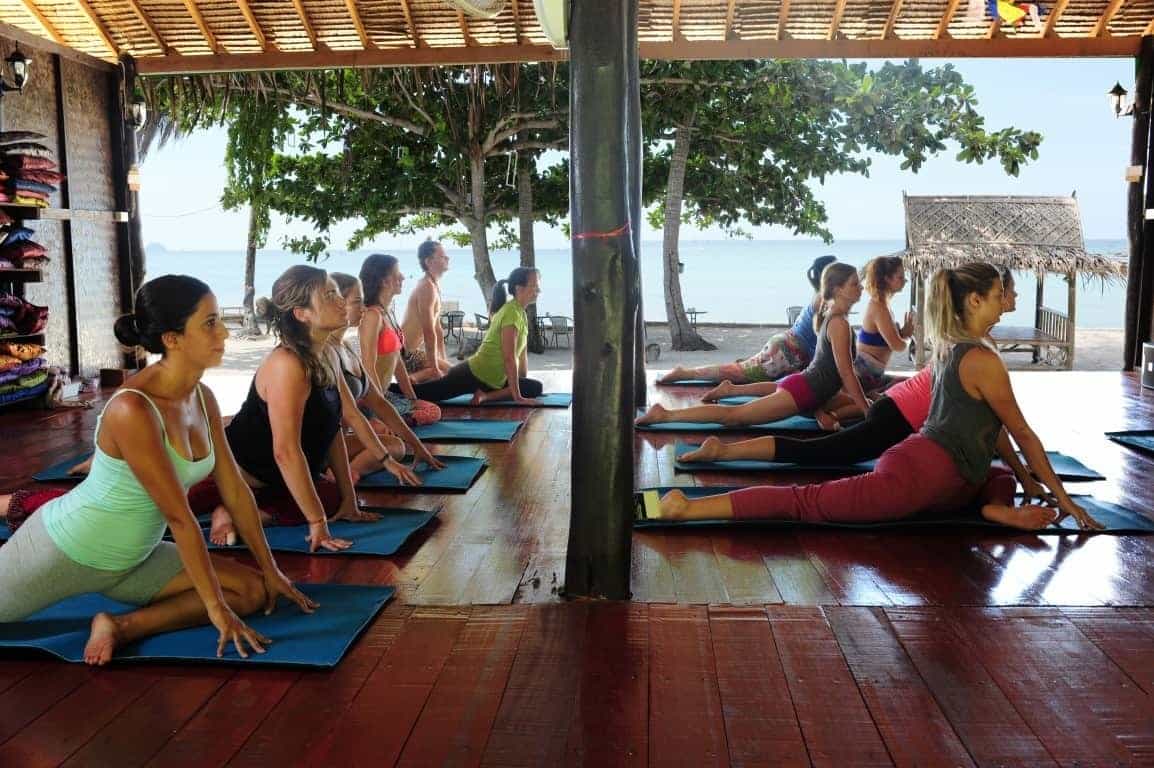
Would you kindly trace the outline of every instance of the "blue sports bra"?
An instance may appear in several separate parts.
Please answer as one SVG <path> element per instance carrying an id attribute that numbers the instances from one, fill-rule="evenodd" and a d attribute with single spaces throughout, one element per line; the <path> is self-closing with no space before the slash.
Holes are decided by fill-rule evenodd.
<path id="1" fill-rule="evenodd" d="M 880 333 L 876 332 L 867 332 L 864 328 L 860 328 L 858 332 L 858 342 L 870 346 L 889 347 L 888 343 Z"/>

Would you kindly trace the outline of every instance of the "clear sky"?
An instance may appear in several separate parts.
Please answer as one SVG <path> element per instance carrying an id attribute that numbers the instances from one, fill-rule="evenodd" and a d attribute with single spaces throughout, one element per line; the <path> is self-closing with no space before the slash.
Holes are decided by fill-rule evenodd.
<path id="1" fill-rule="evenodd" d="M 1131 118 L 1113 118 L 1105 92 L 1118 80 L 1132 93 L 1134 66 L 1131 59 L 1050 60 L 957 60 L 952 63 L 975 88 L 980 109 L 990 130 L 1009 126 L 1040 131 L 1044 135 L 1039 160 L 1025 166 L 1017 179 L 1006 176 L 997 162 L 971 166 L 953 160 L 956 148 L 928 161 L 917 175 L 899 170 L 899 159 L 875 157 L 870 177 L 838 176 L 828 179 L 817 195 L 826 203 L 832 232 L 837 239 L 901 239 L 904 234 L 901 199 L 903 190 L 912 194 L 1017 194 L 1062 195 L 1077 191 L 1086 238 L 1125 238 L 1125 169 L 1129 162 Z M 225 139 L 223 130 L 202 131 L 151 155 L 142 168 L 142 211 L 145 243 L 159 243 L 172 250 L 243 250 L 246 238 L 247 212 L 223 212 L 218 205 L 225 178 L 223 163 Z M 280 249 L 283 236 L 310 233 L 306 224 L 275 219 L 267 247 Z M 538 225 L 537 247 L 555 248 L 568 246 L 561 232 Z M 410 247 L 415 237 L 394 238 L 385 236 L 366 247 L 386 248 Z M 765 227 L 752 230 L 757 238 L 780 239 L 792 236 L 787 229 Z M 681 236 L 686 239 L 717 239 L 719 232 L 684 228 Z M 356 227 L 349 224 L 338 229 L 334 249 L 344 249 L 346 236 Z M 660 232 L 647 228 L 644 239 L 660 239 Z M 926 60 L 927 67 L 941 62 Z"/>

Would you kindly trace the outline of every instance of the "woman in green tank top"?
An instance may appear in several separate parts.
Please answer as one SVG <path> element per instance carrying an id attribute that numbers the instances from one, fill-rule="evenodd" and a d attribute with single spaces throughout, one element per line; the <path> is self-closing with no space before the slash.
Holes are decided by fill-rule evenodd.
<path id="1" fill-rule="evenodd" d="M 93 591 L 140 607 L 118 616 L 100 612 L 93 618 L 84 658 L 89 664 L 107 664 L 118 646 L 155 634 L 208 622 L 218 629 L 217 656 L 231 643 L 242 658 L 252 651 L 263 653 L 268 641 L 239 617 L 263 609 L 269 613 L 282 595 L 310 613 L 317 605 L 295 588 L 277 566 L 269 550 L 253 498 L 230 452 L 216 399 L 200 382 L 205 370 L 220 364 L 228 332 L 221 320 L 216 300 L 206 284 L 192 277 L 169 275 L 148 282 L 136 293 L 135 313 L 118 318 L 114 331 L 120 343 L 162 356 L 140 372 L 108 401 L 98 421 L 91 473 L 76 489 L 46 501 L 46 493 L 0 496 L 0 511 L 17 530 L 0 552 L 0 622 L 19 621 L 69 596 Z M 260 570 L 208 555 L 200 525 L 189 508 L 187 488 L 212 473 Z M 167 527 L 175 543 L 160 540 Z"/>

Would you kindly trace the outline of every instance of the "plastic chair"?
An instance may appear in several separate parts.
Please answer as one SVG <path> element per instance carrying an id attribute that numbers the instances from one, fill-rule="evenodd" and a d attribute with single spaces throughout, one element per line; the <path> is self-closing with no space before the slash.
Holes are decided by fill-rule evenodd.
<path id="1" fill-rule="evenodd" d="M 474 313 L 476 330 L 476 339 L 479 340 L 483 339 L 485 332 L 489 329 L 491 321 L 489 316 L 478 313 Z"/>
<path id="2" fill-rule="evenodd" d="M 803 308 L 802 306 L 793 305 L 787 307 L 787 324 L 792 327 L 802 312 Z"/>
<path id="3" fill-rule="evenodd" d="M 549 316 L 550 325 L 549 328 L 554 348 L 559 346 L 558 337 L 563 335 L 566 339 L 566 346 L 571 348 L 571 336 L 573 329 L 569 322 L 569 318 L 564 316 Z"/>

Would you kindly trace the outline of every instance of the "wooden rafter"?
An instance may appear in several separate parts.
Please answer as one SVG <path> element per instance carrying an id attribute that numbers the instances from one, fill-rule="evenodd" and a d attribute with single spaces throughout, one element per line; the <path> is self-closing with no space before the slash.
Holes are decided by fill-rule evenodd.
<path id="1" fill-rule="evenodd" d="M 832 40 L 836 38 L 845 10 L 846 4 L 846 0 L 836 0 L 833 16 L 827 34 L 827 39 Z"/>
<path id="2" fill-rule="evenodd" d="M 777 27 L 777 40 L 784 39 L 790 11 L 790 0 L 781 0 L 781 4 Z"/>
<path id="3" fill-rule="evenodd" d="M 947 36 L 949 27 L 952 20 L 958 9 L 961 0 L 949 0 L 946 8 L 933 36 L 934 41 Z"/>
<path id="4" fill-rule="evenodd" d="M 1154 34 L 1154 19 L 1152 19 L 1143 32 L 1143 36 L 1148 36 Z"/>
<path id="5" fill-rule="evenodd" d="M 457 13 L 459 27 L 462 35 L 463 43 L 467 48 L 475 44 L 469 30 L 468 22 L 463 11 L 458 10 Z"/>
<path id="6" fill-rule="evenodd" d="M 1048 37 L 1052 35 L 1059 19 L 1064 12 L 1070 0 L 1057 0 L 1047 16 L 1040 37 Z"/>
<path id="7" fill-rule="evenodd" d="M 735 16 L 736 4 L 736 0 L 728 0 L 728 4 L 726 13 L 724 33 L 724 39 L 727 40 L 732 39 L 734 33 L 733 30 L 733 24 Z"/>
<path id="8" fill-rule="evenodd" d="M 310 46 L 313 51 L 317 51 L 317 38 L 316 33 L 309 19 L 303 4 L 302 0 L 292 0 L 294 8 L 301 23 L 304 32 L 309 41 Z"/>
<path id="9" fill-rule="evenodd" d="M 409 0 L 400 0 L 401 7 L 406 21 L 406 25 L 414 48 L 420 48 L 421 44 L 413 18 L 412 11 L 410 5 Z"/>
<path id="10" fill-rule="evenodd" d="M 371 45 L 366 29 L 361 18 L 356 4 L 356 0 L 345 0 L 345 4 L 352 22 L 357 32 L 362 49 L 368 49 Z"/>
<path id="11" fill-rule="evenodd" d="M 882 37 L 883 40 L 890 38 L 893 34 L 895 24 L 902 11 L 904 0 L 894 0 L 892 4 L 888 17 L 883 28 Z"/>
<path id="12" fill-rule="evenodd" d="M 82 11 L 96 31 L 102 42 L 110 51 L 114 57 L 118 57 L 120 52 L 117 46 L 113 41 L 111 33 L 96 13 L 94 9 L 87 0 L 74 0 L 76 4 Z"/>
<path id="13" fill-rule="evenodd" d="M 248 0 L 236 0 L 237 4 L 249 27 L 261 51 L 268 51 L 267 39 L 249 4 Z"/>
<path id="14" fill-rule="evenodd" d="M 1101 37 L 1106 34 L 1109 23 L 1120 9 L 1125 0 L 1110 0 L 1110 1 L 1095 25 L 1091 34 L 1092 37 Z"/>
<path id="15" fill-rule="evenodd" d="M 1000 31 L 1002 22 L 1000 17 L 993 20 L 987 29 L 985 35 L 985 39 L 992 39 L 996 37 Z"/>
<path id="16" fill-rule="evenodd" d="M 515 37 L 515 44 L 521 44 L 521 28 L 519 4 L 518 0 L 512 0 L 511 4 Z"/>
<path id="17" fill-rule="evenodd" d="M 682 0 L 673 0 L 672 11 L 672 24 L 671 28 L 673 41 L 679 40 L 681 36 L 680 28 Z"/>
<path id="18" fill-rule="evenodd" d="M 205 40 L 208 47 L 214 54 L 219 52 L 219 47 L 215 37 L 200 11 L 195 0 L 184 0 L 184 3 L 190 15 L 193 19 Z"/>
<path id="19" fill-rule="evenodd" d="M 137 0 L 126 0 L 133 12 L 145 27 L 148 32 L 160 50 L 166 54 L 169 52 L 169 47 L 149 16 L 141 6 Z"/>
<path id="20" fill-rule="evenodd" d="M 51 22 L 40 10 L 32 0 L 22 0 L 22 3 L 27 11 L 35 18 L 37 22 L 48 36 L 55 42 L 62 45 L 66 45 L 65 41 L 59 32 Z"/>

